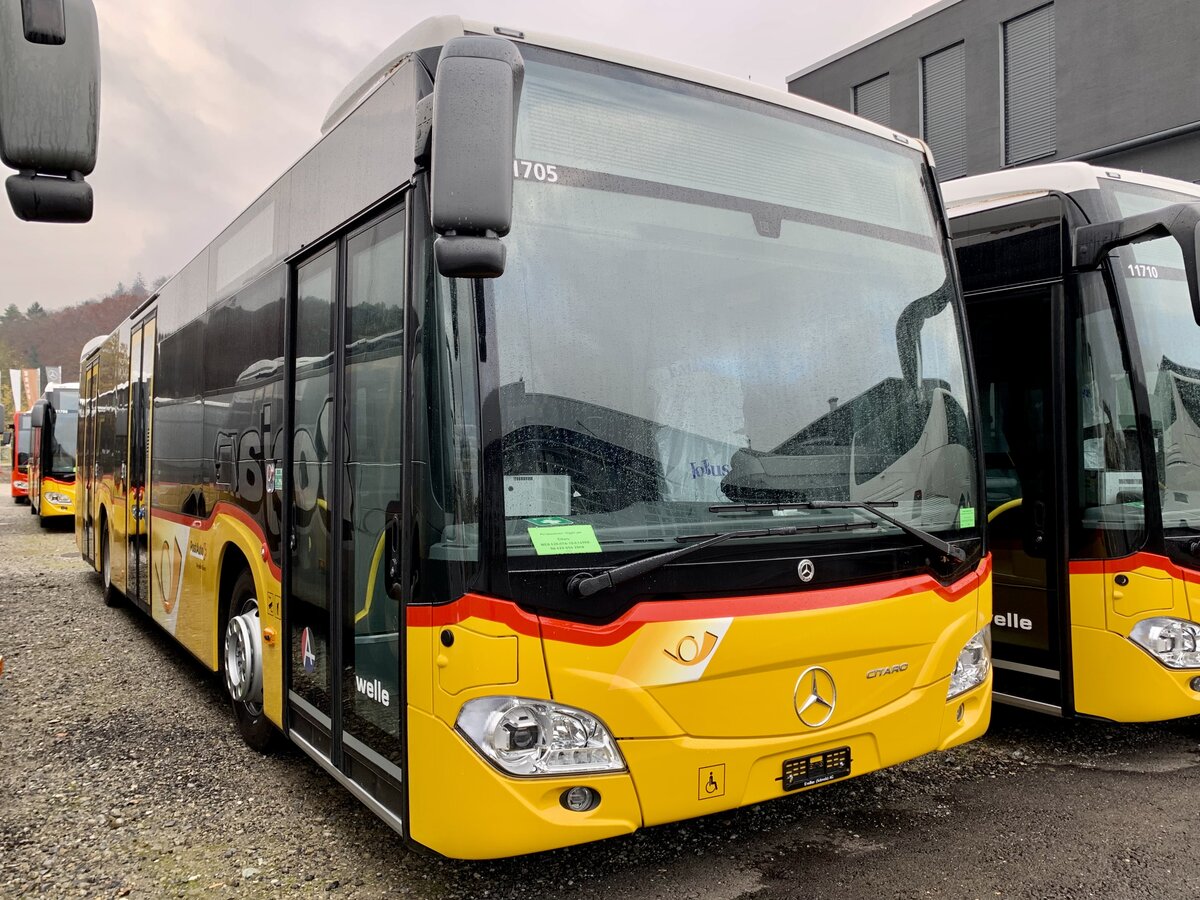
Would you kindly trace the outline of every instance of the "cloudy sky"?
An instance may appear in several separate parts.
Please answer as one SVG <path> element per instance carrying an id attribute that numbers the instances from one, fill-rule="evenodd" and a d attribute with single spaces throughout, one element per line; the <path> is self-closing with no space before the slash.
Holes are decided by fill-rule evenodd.
<path id="1" fill-rule="evenodd" d="M 314 142 L 330 100 L 377 52 L 422 18 L 451 12 L 501 25 L 573 36 L 715 70 L 783 89 L 788 74 L 913 14 L 932 0 L 743 0 L 739 2 L 614 0 L 589 5 L 549 0 L 338 0 L 151 0 L 94 0 L 100 21 L 102 72 L 100 152 L 92 182 L 97 200 L 94 220 L 85 227 L 21 223 L 0 200 L 0 305 L 62 307 L 103 293 L 140 272 L 148 279 L 173 274 Z"/>

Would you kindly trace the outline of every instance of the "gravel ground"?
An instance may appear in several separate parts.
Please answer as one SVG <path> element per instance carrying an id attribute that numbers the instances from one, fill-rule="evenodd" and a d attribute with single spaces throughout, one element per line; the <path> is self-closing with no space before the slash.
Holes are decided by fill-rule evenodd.
<path id="1" fill-rule="evenodd" d="M 262 758 L 240 743 L 218 683 L 146 619 L 129 608 L 105 609 L 98 580 L 79 560 L 70 531 L 43 532 L 24 506 L 13 506 L 3 483 L 0 498 L 0 651 L 8 660 L 0 684 L 0 897 L 225 897 L 332 896 L 652 898 L 947 897 L 1195 897 L 1200 890 L 1198 725 L 1193 721 L 1134 727 L 1066 722 L 1000 710 L 989 737 L 966 748 L 772 803 L 583 847 L 504 862 L 460 863 L 417 855 L 298 751 Z"/>

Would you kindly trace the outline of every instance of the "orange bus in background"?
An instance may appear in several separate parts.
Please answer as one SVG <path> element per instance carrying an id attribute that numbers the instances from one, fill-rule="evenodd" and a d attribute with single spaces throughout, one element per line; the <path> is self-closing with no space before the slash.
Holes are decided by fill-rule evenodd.
<path id="1" fill-rule="evenodd" d="M 14 437 L 11 446 L 11 495 L 16 503 L 28 502 L 28 470 L 30 439 L 30 412 L 16 412 L 13 416 Z"/>

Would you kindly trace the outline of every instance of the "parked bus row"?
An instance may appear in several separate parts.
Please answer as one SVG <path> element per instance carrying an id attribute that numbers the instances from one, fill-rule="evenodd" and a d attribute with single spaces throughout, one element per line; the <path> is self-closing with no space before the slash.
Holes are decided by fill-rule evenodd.
<path id="1" fill-rule="evenodd" d="M 617 51 L 444 17 L 425 21 L 386 50 L 334 101 L 319 141 L 183 270 L 81 358 L 77 535 L 83 557 L 102 574 L 107 601 L 128 599 L 225 680 L 241 735 L 259 751 L 286 736 L 408 840 L 451 857 L 497 857 L 559 847 L 783 796 L 961 744 L 986 731 L 992 700 L 994 635 L 997 698 L 1061 714 L 1136 720 L 1200 712 L 1191 489 L 1190 330 L 1197 316 L 1194 188 L 1080 165 L 1019 170 L 948 186 L 949 220 L 923 143 L 794 95 Z"/>
<path id="2" fill-rule="evenodd" d="M 52 520 L 74 519 L 75 513 L 76 448 L 79 387 L 77 383 L 51 383 L 29 411 L 14 413 L 11 452 L 11 494 L 15 503 L 27 503 L 43 525 Z"/>

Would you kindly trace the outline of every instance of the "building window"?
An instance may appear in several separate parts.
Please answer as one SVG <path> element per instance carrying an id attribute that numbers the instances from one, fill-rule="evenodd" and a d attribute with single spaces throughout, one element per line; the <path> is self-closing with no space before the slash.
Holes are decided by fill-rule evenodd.
<path id="1" fill-rule="evenodd" d="M 1004 108 L 1003 152 L 1005 165 L 1016 164 L 1055 154 L 1056 148 L 1055 21 L 1053 4 L 1048 4 L 1007 22 L 1002 25 L 1002 51 Z"/>
<path id="2" fill-rule="evenodd" d="M 853 87 L 853 112 L 858 115 L 884 125 L 890 125 L 890 93 L 889 76 L 885 74 Z"/>
<path id="3" fill-rule="evenodd" d="M 961 42 L 921 59 L 921 136 L 932 148 L 937 167 L 938 177 L 943 180 L 967 175 L 966 142 L 965 45 Z"/>

